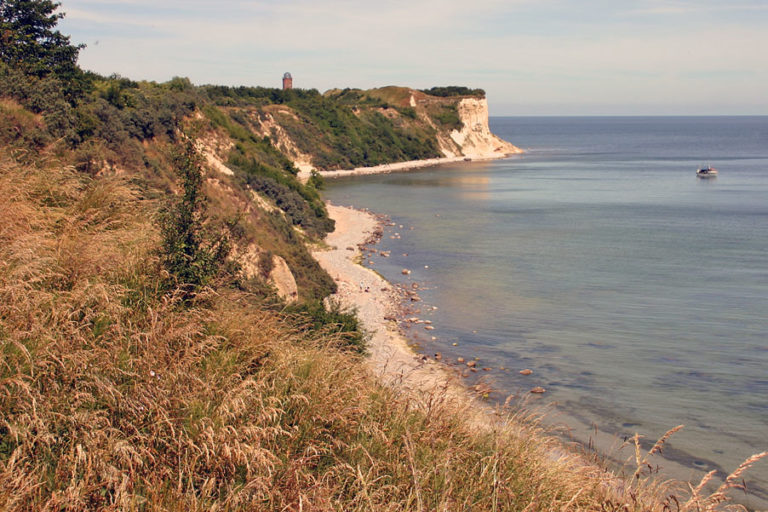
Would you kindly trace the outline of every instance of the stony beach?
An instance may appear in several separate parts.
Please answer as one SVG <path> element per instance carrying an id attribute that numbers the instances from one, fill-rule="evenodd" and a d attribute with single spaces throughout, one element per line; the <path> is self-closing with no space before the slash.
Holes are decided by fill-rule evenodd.
<path id="1" fill-rule="evenodd" d="M 336 221 L 336 230 L 325 239 L 329 249 L 316 251 L 312 254 L 337 283 L 339 291 L 329 299 L 338 300 L 344 308 L 356 310 L 361 323 L 368 335 L 369 364 L 385 384 L 397 387 L 405 391 L 416 391 L 415 395 L 427 399 L 437 396 L 469 406 L 475 401 L 459 378 L 459 373 L 447 365 L 429 357 L 417 354 L 408 346 L 408 341 L 398 328 L 398 318 L 415 314 L 419 309 L 406 309 L 401 305 L 408 292 L 396 288 L 377 273 L 359 264 L 366 246 L 380 238 L 382 231 L 381 220 L 369 212 L 328 204 L 329 215 Z M 430 330 L 432 326 L 416 317 L 412 316 L 405 321 Z M 412 291 L 409 296 L 415 297 Z"/>

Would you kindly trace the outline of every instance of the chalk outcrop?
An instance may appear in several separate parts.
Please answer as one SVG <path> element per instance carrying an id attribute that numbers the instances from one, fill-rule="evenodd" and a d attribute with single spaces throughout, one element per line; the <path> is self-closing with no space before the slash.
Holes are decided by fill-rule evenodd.
<path id="1" fill-rule="evenodd" d="M 512 154 L 523 153 L 520 149 L 492 133 L 489 126 L 489 115 L 487 99 L 483 98 L 464 98 L 459 101 L 457 108 L 458 115 L 463 124 L 462 129 L 451 131 L 450 138 L 458 147 L 458 153 L 466 157 L 475 158 L 486 158 L 494 156 L 502 157 Z"/>
<path id="2" fill-rule="evenodd" d="M 272 269 L 269 276 L 269 283 L 275 287 L 279 296 L 289 303 L 298 301 L 298 291 L 295 279 L 289 267 L 284 259 L 278 255 L 273 255 L 272 260 Z"/>
<path id="3" fill-rule="evenodd" d="M 298 301 L 298 287 L 294 276 L 287 263 L 282 257 L 262 251 L 256 244 L 250 244 L 242 253 L 234 255 L 241 266 L 243 274 L 246 279 L 256 278 L 265 279 L 267 283 L 274 287 L 278 295 L 289 304 Z"/>

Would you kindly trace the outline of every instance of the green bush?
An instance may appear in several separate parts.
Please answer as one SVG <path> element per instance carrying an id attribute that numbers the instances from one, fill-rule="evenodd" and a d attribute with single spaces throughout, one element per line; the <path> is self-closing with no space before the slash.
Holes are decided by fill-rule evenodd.
<path id="1" fill-rule="evenodd" d="M 356 311 L 344 311 L 338 301 L 328 300 L 328 309 L 321 300 L 314 300 L 292 307 L 288 310 L 305 315 L 308 320 L 305 330 L 320 330 L 327 332 L 340 334 L 343 344 L 355 352 L 362 354 L 367 352 L 365 336 Z"/>
<path id="2" fill-rule="evenodd" d="M 454 105 L 443 105 L 441 109 L 436 113 L 432 117 L 440 123 L 444 127 L 452 130 L 454 129 L 459 130 L 464 126 L 458 114 L 457 107 Z"/>
<path id="3" fill-rule="evenodd" d="M 414 120 L 417 118 L 417 114 L 416 110 L 412 107 L 404 107 L 397 110 L 401 113 L 401 115 Z"/>
<path id="4" fill-rule="evenodd" d="M 229 243 L 225 233 L 220 230 L 216 237 L 207 236 L 202 228 L 205 218 L 205 200 L 202 194 L 202 174 L 199 158 L 193 142 L 188 139 L 175 156 L 176 167 L 181 181 L 182 193 L 165 212 L 161 222 L 162 242 L 161 260 L 172 280 L 172 285 L 185 291 L 186 295 L 191 296 L 199 288 L 209 283 L 223 265 L 229 252 Z"/>
<path id="5" fill-rule="evenodd" d="M 77 66 L 78 53 L 85 45 L 71 45 L 69 37 L 55 30 L 59 20 L 65 16 L 62 12 L 56 12 L 60 4 L 49 0 L 1 0 L 0 8 L 0 61 L 26 76 L 39 78 L 54 77 L 60 82 L 60 91 L 69 102 L 73 102 L 89 89 L 89 77 Z"/>
<path id="6" fill-rule="evenodd" d="M 309 202 L 296 191 L 272 178 L 261 173 L 246 173 L 246 181 L 252 189 L 272 199 L 275 203 L 286 215 L 292 224 L 300 226 L 313 236 L 320 237 L 334 229 L 334 221 L 328 217 L 325 209 L 322 204 Z"/>

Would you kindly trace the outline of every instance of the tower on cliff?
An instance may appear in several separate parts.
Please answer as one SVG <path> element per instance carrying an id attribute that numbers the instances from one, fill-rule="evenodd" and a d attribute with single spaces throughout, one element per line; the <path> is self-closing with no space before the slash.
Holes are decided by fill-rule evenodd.
<path id="1" fill-rule="evenodd" d="M 293 81 L 291 73 L 287 72 L 283 75 L 282 82 L 282 86 L 283 90 L 285 90 L 292 89 L 293 85 L 292 81 Z"/>

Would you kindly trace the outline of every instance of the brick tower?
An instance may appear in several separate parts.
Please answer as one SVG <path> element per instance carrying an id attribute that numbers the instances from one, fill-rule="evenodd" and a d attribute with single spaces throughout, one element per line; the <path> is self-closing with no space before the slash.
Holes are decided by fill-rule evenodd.
<path id="1" fill-rule="evenodd" d="M 282 82 L 283 90 L 293 89 L 292 88 L 293 84 L 292 83 L 292 75 L 288 72 L 287 72 L 283 75 Z"/>

